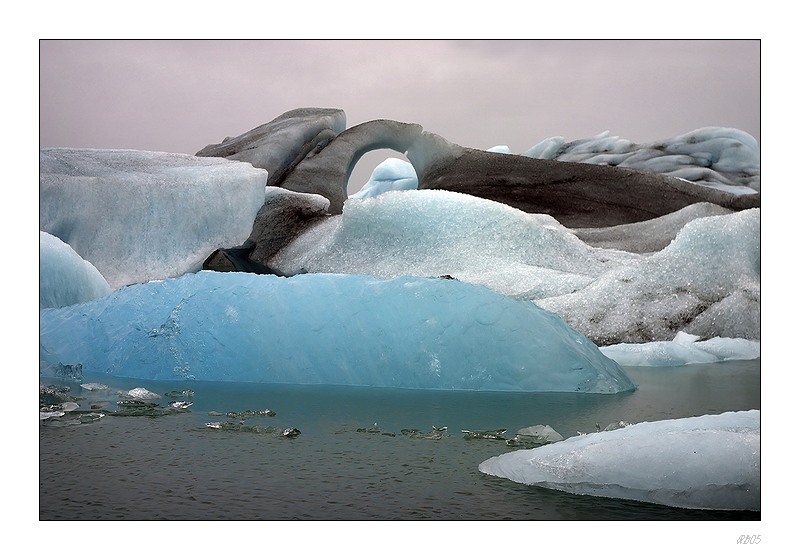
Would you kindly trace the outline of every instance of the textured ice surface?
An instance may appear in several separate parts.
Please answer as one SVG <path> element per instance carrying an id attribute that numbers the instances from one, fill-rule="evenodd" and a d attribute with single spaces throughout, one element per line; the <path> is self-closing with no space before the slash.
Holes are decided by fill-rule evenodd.
<path id="1" fill-rule="evenodd" d="M 545 139 L 522 154 L 534 158 L 625 167 L 673 176 L 736 194 L 746 194 L 760 191 L 760 151 L 756 140 L 750 135 L 738 129 L 722 127 L 706 127 L 675 137 L 657 142 L 638 144 L 604 132 L 595 137 L 567 142 L 562 136 Z"/>
<path id="2" fill-rule="evenodd" d="M 108 283 L 93 265 L 80 257 L 71 247 L 59 239 L 45 232 L 40 232 L 39 287 L 40 307 L 61 307 L 87 301 L 108 295 L 112 291 Z"/>
<path id="3" fill-rule="evenodd" d="M 760 209 L 751 209 L 727 215 L 700 218 L 688 223 L 665 249 L 629 266 L 621 266 L 599 276 L 589 285 L 572 293 L 535 300 L 539 305 L 558 314 L 569 324 L 602 346 L 624 342 L 637 343 L 672 339 L 680 330 L 707 338 L 721 337 L 760 340 Z"/>
<path id="4" fill-rule="evenodd" d="M 531 300 L 560 315 L 569 324 L 602 345 L 670 340 L 681 330 L 708 338 L 721 337 L 760 340 L 760 209 L 690 220 L 667 247 L 651 255 L 589 247 L 550 216 L 526 213 L 493 201 L 445 191 L 424 190 L 386 193 L 376 198 L 348 200 L 342 214 L 313 226 L 276 255 L 268 264 L 288 273 L 301 271 L 364 274 L 387 278 L 403 275 L 435 276 L 450 275 L 468 283 L 480 284 L 514 298 Z"/>
<path id="5" fill-rule="evenodd" d="M 497 202 L 449 191 L 421 190 L 386 193 L 380 197 L 347 200 L 342 214 L 312 227 L 275 256 L 268 264 L 287 273 L 300 271 L 366 274 L 387 278 L 403 275 L 432 276 L 450 275 L 466 282 L 484 285 L 506 295 L 531 299 L 568 293 L 586 285 L 601 273 L 610 270 L 616 265 L 640 260 L 641 256 L 617 251 L 606 251 L 589 247 L 549 215 L 529 214 Z"/>
<path id="6" fill-rule="evenodd" d="M 478 466 L 481 472 L 529 485 L 533 485 L 575 493 L 650 502 L 684 508 L 730 510 L 760 510 L 761 496 L 760 473 L 760 411 L 754 410 L 635 424 L 615 430 L 582 435 L 535 449 L 516 451 L 489 459 Z"/>
<path id="7" fill-rule="evenodd" d="M 99 270 L 114 289 L 127 284 L 174 276 L 199 268 L 205 258 L 217 248 L 239 245 L 248 238 L 257 212 L 264 202 L 267 172 L 246 163 L 223 159 L 144 151 L 48 148 L 40 150 L 40 228 L 64 241 Z"/>
<path id="8" fill-rule="evenodd" d="M 405 277 L 389 280 L 353 275 L 309 274 L 289 278 L 241 273 L 217 273 L 204 271 L 174 279 L 130 286 L 101 299 L 61 309 L 43 309 L 40 314 L 40 359 L 45 363 L 82 364 L 83 371 L 145 379 L 172 379 L 191 378 L 199 380 L 358 385 L 409 388 L 617 393 L 635 388 L 622 369 L 586 338 L 533 304 L 508 298 L 483 287 L 451 280 Z"/>
<path id="9" fill-rule="evenodd" d="M 599 348 L 605 355 L 624 366 L 672 367 L 690 364 L 711 363 L 730 360 L 750 360 L 760 357 L 760 341 L 732 338 L 722 338 L 718 337 L 708 340 L 698 340 L 700 338 L 680 331 L 672 341 L 660 341 L 641 344 L 623 343 Z"/>

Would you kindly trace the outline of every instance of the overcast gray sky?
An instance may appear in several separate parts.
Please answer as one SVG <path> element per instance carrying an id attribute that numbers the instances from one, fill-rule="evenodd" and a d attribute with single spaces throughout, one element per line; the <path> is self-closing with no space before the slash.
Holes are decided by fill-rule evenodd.
<path id="1" fill-rule="evenodd" d="M 573 141 L 605 131 L 639 143 L 660 140 L 706 126 L 738 127 L 760 140 L 760 43 L 756 40 L 484 40 L 480 41 L 412 40 L 158 40 L 44 40 L 40 42 L 40 146 L 140 149 L 194 154 L 204 146 L 247 131 L 291 109 L 302 107 L 335 107 L 345 110 L 348 127 L 379 117 L 417 123 L 455 143 L 478 149 L 507 144 L 516 154 L 546 138 L 557 135 Z M 357 171 L 365 178 L 363 164 Z M 369 168 L 388 155 L 378 157 Z"/>

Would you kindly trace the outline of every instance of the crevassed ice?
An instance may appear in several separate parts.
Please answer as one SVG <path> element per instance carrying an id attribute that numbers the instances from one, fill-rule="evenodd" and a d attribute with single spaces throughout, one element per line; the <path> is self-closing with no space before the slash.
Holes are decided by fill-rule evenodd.
<path id="1" fill-rule="evenodd" d="M 761 495 L 760 472 L 760 411 L 753 410 L 640 423 L 614 430 L 582 435 L 534 449 L 517 451 L 491 458 L 481 463 L 478 468 L 483 473 L 509 479 L 515 482 L 574 493 L 642 501 L 683 508 L 729 510 L 760 510 Z"/>
<path id="2" fill-rule="evenodd" d="M 561 319 L 529 302 L 521 302 L 498 294 L 486 288 L 451 280 L 411 277 L 383 280 L 359 275 L 309 274 L 286 278 L 264 275 L 204 271 L 174 279 L 125 287 L 100 300 L 58 309 L 43 309 L 40 314 L 40 360 L 52 364 L 82 364 L 83 371 L 135 378 L 164 380 L 190 378 L 199 380 L 354 385 L 405 388 L 613 393 L 635 389 L 623 370 L 582 335 L 565 325 Z"/>

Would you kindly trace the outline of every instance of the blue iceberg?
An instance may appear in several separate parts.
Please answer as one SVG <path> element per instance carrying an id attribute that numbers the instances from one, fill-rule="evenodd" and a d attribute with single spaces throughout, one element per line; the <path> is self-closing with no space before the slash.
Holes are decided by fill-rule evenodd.
<path id="1" fill-rule="evenodd" d="M 289 277 L 206 271 L 122 288 L 103 298 L 62 308 L 40 310 L 40 359 L 44 365 L 81 364 L 83 372 L 151 380 L 191 379 L 217 381 L 347 385 L 458 390 L 618 393 L 636 388 L 617 363 L 603 355 L 590 340 L 567 325 L 558 316 L 530 303 L 509 298 L 482 286 L 441 278 L 401 277 L 385 280 L 363 275 L 308 274 Z"/>

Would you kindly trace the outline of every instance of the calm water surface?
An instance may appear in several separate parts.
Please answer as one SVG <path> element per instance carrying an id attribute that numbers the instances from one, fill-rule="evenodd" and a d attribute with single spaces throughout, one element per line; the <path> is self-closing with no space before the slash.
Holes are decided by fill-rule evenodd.
<path id="1" fill-rule="evenodd" d="M 623 500 L 580 496 L 527 486 L 480 473 L 476 466 L 487 458 L 514 450 L 502 441 L 463 439 L 461 430 L 507 429 L 507 438 L 525 426 L 548 424 L 565 437 L 622 420 L 629 423 L 761 408 L 760 360 L 672 368 L 626 368 L 639 390 L 620 395 L 460 392 L 317 386 L 192 382 L 163 383 L 119 378 L 81 380 L 104 382 L 115 391 L 143 387 L 160 394 L 173 390 L 193 389 L 192 405 L 188 412 L 154 418 L 107 416 L 94 423 L 60 427 L 40 426 L 40 520 L 708 520 L 761 519 L 758 512 L 693 511 Z M 271 409 L 277 415 L 245 418 L 244 425 L 265 427 L 261 433 L 206 428 L 208 421 L 238 421 L 208 413 Z M 118 396 L 86 391 L 76 382 L 42 378 L 44 384 L 68 385 L 86 411 L 93 401 L 106 400 L 114 411 Z M 401 433 L 405 428 L 428 432 L 434 426 L 448 426 L 447 436 L 437 440 L 416 438 Z M 292 440 L 267 429 L 297 427 L 302 433 Z"/>

